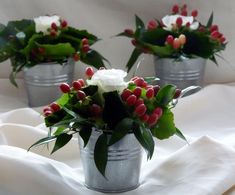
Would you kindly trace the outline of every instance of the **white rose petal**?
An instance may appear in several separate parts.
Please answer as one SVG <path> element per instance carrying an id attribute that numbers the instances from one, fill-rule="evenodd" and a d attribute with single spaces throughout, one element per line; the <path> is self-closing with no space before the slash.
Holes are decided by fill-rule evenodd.
<path id="1" fill-rule="evenodd" d="M 102 70 L 98 70 L 92 77 L 91 80 L 88 80 L 88 85 L 97 85 L 99 88 L 99 90 L 101 93 L 113 91 L 118 90 L 116 91 L 121 92 L 127 87 L 128 83 L 124 81 L 124 79 L 127 75 L 128 74 L 124 71 L 119 69 L 106 69 Z"/>
<path id="2" fill-rule="evenodd" d="M 48 29 L 51 28 L 51 24 L 54 23 L 58 26 L 60 25 L 60 17 L 55 15 L 53 16 L 42 16 L 35 18 L 34 19 L 35 25 L 35 29 L 37 33 L 42 32 L 46 35 L 47 34 L 49 34 Z"/>
<path id="3" fill-rule="evenodd" d="M 189 16 L 175 15 L 166 15 L 166 16 L 162 18 L 162 22 L 164 25 L 165 26 L 164 29 L 167 30 L 171 31 L 174 24 L 175 26 L 177 18 L 181 17 L 183 22 L 182 21 L 182 26 L 184 26 L 188 23 L 190 23 L 190 29 L 195 30 L 199 27 L 199 23 L 198 22 L 194 22 L 194 18 L 193 16 Z"/>

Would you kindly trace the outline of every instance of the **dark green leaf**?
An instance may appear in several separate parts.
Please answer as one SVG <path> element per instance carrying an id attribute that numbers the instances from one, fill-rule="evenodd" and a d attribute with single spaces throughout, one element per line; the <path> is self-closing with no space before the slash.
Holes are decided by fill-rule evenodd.
<path id="1" fill-rule="evenodd" d="M 214 55 L 209 59 L 212 60 L 218 67 L 218 63 Z"/>
<path id="2" fill-rule="evenodd" d="M 92 127 L 90 126 L 82 126 L 84 127 L 80 127 L 79 135 L 80 135 L 83 140 L 84 144 L 84 146 L 85 148 L 90 138 L 92 131 Z"/>
<path id="3" fill-rule="evenodd" d="M 162 46 L 147 44 L 144 44 L 149 48 L 150 48 L 153 53 L 160 57 L 164 57 L 171 56 L 173 54 L 174 50 L 172 46 L 168 45 Z"/>
<path id="4" fill-rule="evenodd" d="M 28 151 L 33 147 L 45 144 L 49 143 L 55 140 L 57 140 L 55 139 L 59 136 L 49 136 L 51 137 L 46 137 L 39 140 L 29 147 Z"/>
<path id="5" fill-rule="evenodd" d="M 111 137 L 109 141 L 109 146 L 114 144 L 123 138 L 128 132 L 132 130 L 133 124 L 133 119 L 129 118 L 125 118 L 117 124 L 113 133 L 112 133 Z"/>
<path id="6" fill-rule="evenodd" d="M 122 32 L 116 35 L 117 36 L 125 36 L 131 38 L 134 36 L 130 34 L 125 32 Z"/>
<path id="7" fill-rule="evenodd" d="M 206 27 L 208 28 L 212 26 L 213 22 L 213 12 L 212 12 L 207 23 Z"/>
<path id="8" fill-rule="evenodd" d="M 57 138 L 53 149 L 51 153 L 52 154 L 58 150 L 59 149 L 66 145 L 72 138 L 72 135 L 71 134 L 61 133 L 63 134 L 59 134 Z"/>
<path id="9" fill-rule="evenodd" d="M 136 15 L 135 14 L 136 28 L 137 29 L 144 29 L 145 27 L 145 25 L 143 21 Z"/>
<path id="10" fill-rule="evenodd" d="M 174 117 L 172 112 L 167 108 L 166 107 L 163 111 L 163 114 L 157 123 L 158 124 L 151 129 L 153 135 L 159 139 L 166 139 L 175 134 L 176 132 L 176 128 L 174 122 Z"/>
<path id="11" fill-rule="evenodd" d="M 62 109 L 70 115 L 75 118 L 79 117 L 78 116 L 76 113 L 65 107 L 62 107 Z"/>
<path id="12" fill-rule="evenodd" d="M 131 56 L 126 65 L 127 71 L 129 72 L 134 65 L 137 60 L 142 53 L 142 51 L 140 49 L 136 48 L 135 48 L 132 53 Z"/>
<path id="13" fill-rule="evenodd" d="M 98 69 L 102 67 L 105 67 L 103 60 L 107 61 L 108 62 L 103 56 L 96 51 L 95 50 L 91 50 L 86 54 L 87 55 L 83 57 L 82 55 L 81 57 L 81 61 Z"/>
<path id="14" fill-rule="evenodd" d="M 94 85 L 90 85 L 82 89 L 85 93 L 87 96 L 93 96 L 98 90 L 98 86 Z"/>
<path id="15" fill-rule="evenodd" d="M 15 79 L 16 77 L 16 73 L 15 72 L 11 72 L 9 76 L 9 79 L 12 84 L 16 87 L 18 88 L 18 86 Z"/>
<path id="16" fill-rule="evenodd" d="M 120 98 L 120 96 L 117 91 L 112 91 L 114 92 L 108 92 L 103 94 L 105 105 L 104 103 L 103 115 L 103 119 L 106 124 L 107 122 L 108 127 L 113 130 L 120 121 L 125 118 L 129 116 L 128 115 L 127 109 Z"/>
<path id="17" fill-rule="evenodd" d="M 176 88 L 176 86 L 172 85 L 167 85 L 163 87 L 162 87 L 158 93 L 156 97 L 157 102 L 160 106 L 164 106 L 163 107 L 168 105 L 169 103 L 170 102 L 171 102 L 174 96 Z"/>
<path id="18" fill-rule="evenodd" d="M 133 129 L 135 137 L 136 137 L 139 142 L 143 147 L 146 150 L 147 154 L 147 158 L 150 159 L 151 159 L 154 151 L 154 142 L 152 134 L 150 130 L 137 123 L 134 124 L 134 129 Z"/>
<path id="19" fill-rule="evenodd" d="M 105 177 L 105 171 L 107 163 L 108 155 L 107 137 L 107 135 L 105 134 L 101 134 L 103 135 L 100 135 L 95 145 L 94 154 L 94 160 L 97 168 L 101 174 Z"/>
<path id="20" fill-rule="evenodd" d="M 189 144 L 187 140 L 181 131 L 177 128 L 176 129 L 175 135 L 176 135 L 185 141 Z"/>

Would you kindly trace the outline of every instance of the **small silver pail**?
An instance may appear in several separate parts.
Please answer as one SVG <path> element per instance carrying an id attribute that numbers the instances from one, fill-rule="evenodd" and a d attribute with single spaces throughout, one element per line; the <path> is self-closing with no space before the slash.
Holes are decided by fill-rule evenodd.
<path id="1" fill-rule="evenodd" d="M 132 133 L 128 134 L 123 138 L 119 141 L 108 148 L 108 159 L 105 173 L 106 179 L 104 177 L 97 169 L 94 160 L 94 150 L 95 144 L 101 132 L 93 130 L 93 131 L 88 143 L 84 149 L 83 144 L 83 140 L 79 135 L 79 141 L 80 153 L 84 172 L 85 178 L 85 183 L 86 187 L 93 190 L 102 192 L 107 193 L 114 193 L 123 192 L 135 189 L 139 186 L 139 180 L 141 164 L 142 150 L 141 146 L 136 138 Z"/>
<path id="2" fill-rule="evenodd" d="M 59 85 L 64 82 L 69 83 L 71 83 L 73 79 L 74 69 L 74 62 L 71 58 L 68 61 L 62 64 L 59 64 L 55 62 L 45 63 L 39 64 L 30 68 L 24 68 L 23 73 L 24 81 L 28 97 L 28 103 L 30 107 L 36 107 L 50 104 L 61 96 L 61 93 L 59 89 Z"/>
<path id="3" fill-rule="evenodd" d="M 154 56 L 154 60 L 156 77 L 160 79 L 158 82 L 160 86 L 163 86 L 167 84 L 172 84 L 176 85 L 179 89 L 184 89 L 190 86 L 201 86 L 202 88 L 203 83 L 204 73 L 205 71 L 206 59 L 200 58 L 188 58 L 182 57 L 178 60 L 170 58 L 159 58 L 156 56 Z"/>

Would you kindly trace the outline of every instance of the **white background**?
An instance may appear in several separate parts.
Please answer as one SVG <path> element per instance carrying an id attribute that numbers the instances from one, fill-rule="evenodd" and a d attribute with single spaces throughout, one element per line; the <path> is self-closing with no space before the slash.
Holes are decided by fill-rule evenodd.
<path id="1" fill-rule="evenodd" d="M 182 4 L 187 3 L 190 10 L 195 9 L 199 9 L 199 19 L 202 23 L 206 23 L 212 11 L 214 12 L 214 22 L 219 25 L 221 30 L 225 35 L 229 43 L 223 55 L 226 60 L 219 60 L 219 67 L 208 61 L 205 78 L 205 83 L 218 83 L 235 81 L 235 69 L 234 62 L 235 58 L 234 51 L 235 39 L 232 38 L 235 34 L 234 22 L 235 14 L 235 0 L 229 0 L 224 1 L 220 0 L 193 0 L 189 1 L 171 0 L 39 0 L 0 0 L 0 22 L 5 24 L 9 20 L 13 20 L 25 18 L 31 18 L 47 14 L 57 14 L 68 20 L 70 25 L 80 28 L 84 28 L 95 34 L 103 40 L 96 44 L 95 48 L 107 58 L 108 58 L 113 67 L 124 68 L 133 48 L 129 40 L 123 37 L 117 38 L 109 38 L 116 34 L 129 27 L 134 27 L 134 15 L 137 14 L 146 22 L 153 18 L 160 18 L 169 13 L 173 4 L 178 3 Z M 146 56 L 144 61 L 138 72 L 139 75 L 149 76 L 153 75 L 153 64 L 151 56 Z M 1 64 L 0 78 L 7 78 L 11 70 L 9 61 Z M 85 67 L 76 66 L 76 77 L 82 76 L 81 70 Z"/>

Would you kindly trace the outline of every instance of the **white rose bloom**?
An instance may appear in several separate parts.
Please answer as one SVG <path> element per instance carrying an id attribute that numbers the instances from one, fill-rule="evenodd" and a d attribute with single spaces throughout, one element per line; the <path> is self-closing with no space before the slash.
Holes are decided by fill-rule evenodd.
<path id="1" fill-rule="evenodd" d="M 102 69 L 104 70 L 99 70 L 96 72 L 94 74 L 90 80 L 87 80 L 89 86 L 90 85 L 97 85 L 99 88 L 99 90 L 101 93 L 114 91 L 116 90 L 119 92 L 121 92 L 127 87 L 128 83 L 124 81 L 124 79 L 127 75 L 128 74 L 124 71 L 119 69 Z"/>
<path id="2" fill-rule="evenodd" d="M 166 15 L 166 16 L 162 18 L 162 22 L 165 26 L 166 27 L 162 27 L 166 30 L 167 30 L 171 31 L 174 24 L 175 26 L 176 22 L 176 21 L 178 17 L 181 17 L 183 22 L 182 25 L 183 26 L 184 26 L 188 23 L 190 23 L 190 24 L 189 28 L 193 30 L 194 30 L 198 29 L 199 25 L 199 22 L 195 21 L 194 22 L 194 18 L 193 16 L 189 16 L 175 15 Z"/>
<path id="3" fill-rule="evenodd" d="M 58 26 L 60 26 L 60 17 L 56 15 L 52 16 L 42 16 L 35 18 L 34 19 L 36 32 L 39 33 L 39 32 L 43 32 L 44 35 L 49 34 L 48 29 L 51 28 L 51 24 L 54 23 Z"/>

